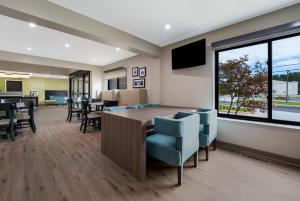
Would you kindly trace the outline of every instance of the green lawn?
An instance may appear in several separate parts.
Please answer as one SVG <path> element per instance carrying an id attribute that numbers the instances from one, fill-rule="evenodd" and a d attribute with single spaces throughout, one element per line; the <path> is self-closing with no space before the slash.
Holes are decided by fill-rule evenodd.
<path id="1" fill-rule="evenodd" d="M 296 106 L 300 106 L 300 102 L 287 102 L 287 103 L 284 101 L 272 101 L 273 104 L 281 105 Z"/>
<path id="2" fill-rule="evenodd" d="M 294 106 L 299 106 L 300 108 L 300 102 L 290 102 L 286 103 L 285 101 L 272 101 L 272 104 L 275 105 L 279 105 Z M 229 105 L 226 105 L 220 104 L 219 107 L 220 110 L 227 111 L 229 110 Z M 246 109 L 248 108 L 241 107 L 239 111 L 240 112 L 250 112 Z M 232 111 L 235 111 L 236 110 L 236 106 L 232 106 Z"/>

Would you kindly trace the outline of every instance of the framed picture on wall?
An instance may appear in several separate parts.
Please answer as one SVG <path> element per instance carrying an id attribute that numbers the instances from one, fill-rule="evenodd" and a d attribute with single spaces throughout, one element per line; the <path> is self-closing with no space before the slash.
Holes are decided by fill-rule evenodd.
<path id="1" fill-rule="evenodd" d="M 141 67 L 143 68 L 139 68 L 139 77 L 146 77 L 146 67 Z"/>
<path id="2" fill-rule="evenodd" d="M 133 82 L 133 88 L 145 88 L 145 79 L 134 79 Z"/>
<path id="3" fill-rule="evenodd" d="M 132 77 L 137 77 L 139 73 L 139 68 L 138 67 L 134 67 L 133 69 L 132 67 Z"/>

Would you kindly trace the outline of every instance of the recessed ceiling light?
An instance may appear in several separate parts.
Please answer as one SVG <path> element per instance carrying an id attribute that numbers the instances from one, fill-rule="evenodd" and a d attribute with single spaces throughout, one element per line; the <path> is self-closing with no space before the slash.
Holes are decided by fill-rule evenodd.
<path id="1" fill-rule="evenodd" d="M 121 50 L 118 46 L 116 49 L 116 51 L 120 51 Z"/>
<path id="2" fill-rule="evenodd" d="M 170 30 L 171 29 L 171 25 L 169 24 L 165 24 L 165 28 L 166 30 Z"/>
<path id="3" fill-rule="evenodd" d="M 94 58 L 93 61 L 94 62 L 98 61 Z"/>
<path id="4" fill-rule="evenodd" d="M 31 22 L 30 24 L 29 22 L 29 27 L 35 28 L 36 26 L 36 24 Z"/>
<path id="5" fill-rule="evenodd" d="M 29 47 L 28 46 L 27 50 L 30 51 L 33 49 Z"/>
<path id="6" fill-rule="evenodd" d="M 69 47 L 71 46 L 67 43 L 66 42 L 65 47 Z"/>

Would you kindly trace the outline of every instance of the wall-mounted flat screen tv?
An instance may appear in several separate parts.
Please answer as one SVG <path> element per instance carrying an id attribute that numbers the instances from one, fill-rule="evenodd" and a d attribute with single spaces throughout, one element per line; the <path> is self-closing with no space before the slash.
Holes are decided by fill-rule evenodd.
<path id="1" fill-rule="evenodd" d="M 207 64 L 206 63 L 206 40 L 204 39 L 198 41 L 176 48 L 172 50 L 172 68 L 173 70 L 198 66 Z"/>
<path id="2" fill-rule="evenodd" d="M 22 81 L 10 80 L 6 80 L 6 92 L 22 92 L 23 90 L 23 83 Z"/>

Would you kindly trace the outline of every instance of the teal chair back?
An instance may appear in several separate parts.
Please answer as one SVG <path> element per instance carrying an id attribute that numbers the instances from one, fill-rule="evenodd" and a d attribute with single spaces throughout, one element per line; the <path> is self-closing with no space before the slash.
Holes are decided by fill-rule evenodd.
<path id="1" fill-rule="evenodd" d="M 206 160 L 208 160 L 209 156 L 209 147 L 212 142 L 214 146 L 214 150 L 216 150 L 216 146 L 217 128 L 217 111 L 213 109 L 199 109 L 195 112 L 191 112 L 185 113 L 182 114 L 198 114 L 200 118 L 199 125 L 199 146 L 205 148 L 206 154 Z"/>
<path id="2" fill-rule="evenodd" d="M 179 113 L 186 114 L 198 114 L 200 118 L 199 125 L 200 123 L 199 132 L 199 145 L 205 147 L 209 146 L 216 138 L 217 136 L 217 111 L 213 109 L 199 109 L 195 112 L 181 112 Z"/>

